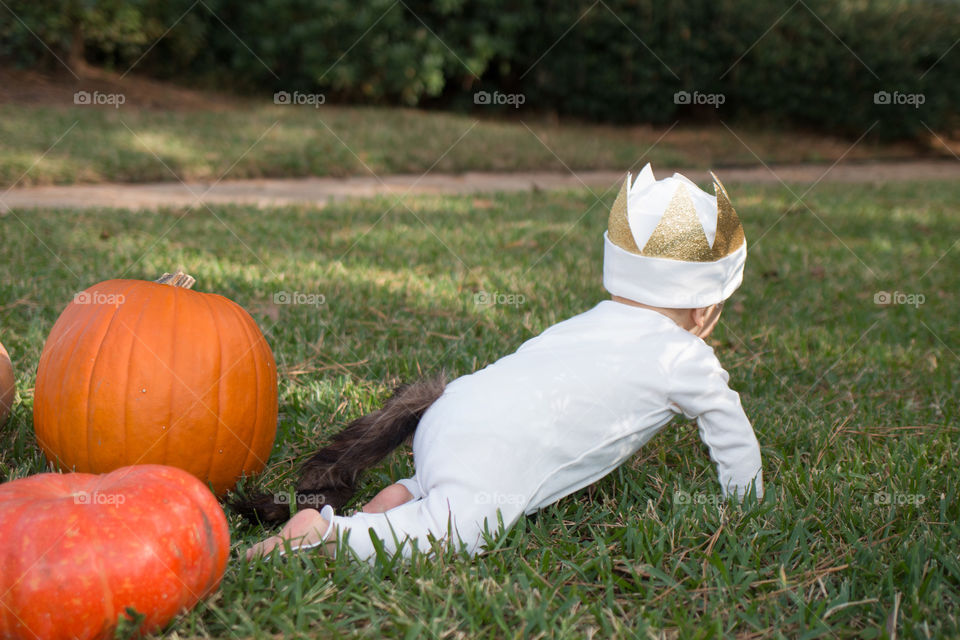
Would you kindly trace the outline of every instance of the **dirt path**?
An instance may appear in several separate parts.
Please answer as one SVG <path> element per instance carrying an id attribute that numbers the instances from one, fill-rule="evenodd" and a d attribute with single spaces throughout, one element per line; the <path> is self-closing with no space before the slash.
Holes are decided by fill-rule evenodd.
<path id="1" fill-rule="evenodd" d="M 0 194 L 0 210 L 31 208 L 73 208 L 106 207 L 137 209 L 149 209 L 207 204 L 239 203 L 266 207 L 305 203 L 323 206 L 332 200 L 354 197 L 395 196 L 406 194 L 472 194 L 481 192 L 579 189 L 586 185 L 599 192 L 616 185 L 624 177 L 621 171 L 584 171 L 573 174 L 534 172 L 508 173 L 468 173 L 457 175 L 397 175 L 378 177 L 276 179 L 224 181 L 216 183 L 183 183 L 109 184 L 18 188 Z M 782 181 L 803 188 L 819 181 L 826 182 L 855 183 L 924 180 L 960 180 L 960 161 L 910 161 L 863 164 L 842 164 L 831 168 L 827 165 L 803 165 L 725 169 L 718 174 L 725 184 L 740 183 L 778 183 Z M 684 174 L 697 181 L 709 181 L 706 171 L 683 170 Z M 669 175 L 672 170 L 657 170 L 659 176 Z"/>

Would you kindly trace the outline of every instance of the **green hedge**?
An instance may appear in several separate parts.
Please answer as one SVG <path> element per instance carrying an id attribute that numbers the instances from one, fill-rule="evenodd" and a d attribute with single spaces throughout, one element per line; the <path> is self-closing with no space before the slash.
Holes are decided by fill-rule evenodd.
<path id="1" fill-rule="evenodd" d="M 244 92 L 320 91 L 333 100 L 474 109 L 476 92 L 523 95 L 512 104 L 484 108 L 510 110 L 522 99 L 522 112 L 552 112 L 599 121 L 669 123 L 686 116 L 714 119 L 754 119 L 807 126 L 856 136 L 911 137 L 956 127 L 960 101 L 960 12 L 955 2 L 817 0 L 758 2 L 751 0 L 604 0 L 600 2 L 548 0 L 513 3 L 500 0 L 367 0 L 362 2 L 286 0 L 240 3 L 223 0 L 136 0 L 132 2 L 94 0 L 8 0 L 7 6 L 21 18 L 0 20 L 0 56 L 22 65 L 51 64 L 52 56 L 24 26 L 29 26 L 52 50 L 67 55 L 79 24 L 87 61 L 125 70 L 162 36 L 137 65 L 139 72 Z"/>

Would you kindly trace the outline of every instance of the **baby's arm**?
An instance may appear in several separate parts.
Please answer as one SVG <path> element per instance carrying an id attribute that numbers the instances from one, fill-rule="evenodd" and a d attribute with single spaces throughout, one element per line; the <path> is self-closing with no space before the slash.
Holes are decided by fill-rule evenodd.
<path id="1" fill-rule="evenodd" d="M 741 405 L 739 395 L 728 386 L 729 375 L 722 367 L 711 349 L 704 342 L 698 341 L 677 358 L 671 379 L 670 400 L 676 404 L 687 417 L 697 418 L 701 438 L 710 450 L 710 454 L 717 467 L 719 479 L 724 497 L 731 494 L 738 498 L 745 496 L 752 484 L 758 497 L 763 495 L 762 463 L 759 445 L 752 427 Z"/>

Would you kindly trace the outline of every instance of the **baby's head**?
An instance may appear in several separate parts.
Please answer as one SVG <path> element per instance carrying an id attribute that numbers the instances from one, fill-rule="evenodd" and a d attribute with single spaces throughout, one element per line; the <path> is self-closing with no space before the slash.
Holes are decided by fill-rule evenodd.
<path id="1" fill-rule="evenodd" d="M 604 286 L 617 301 L 654 309 L 675 320 L 677 324 L 703 338 L 709 335 L 719 318 L 723 303 L 741 283 L 746 255 L 746 243 L 742 226 L 724 188 L 714 175 L 715 196 L 708 194 L 687 178 L 679 174 L 657 181 L 648 163 L 632 183 L 629 174 L 611 210 L 607 231 L 604 235 Z"/>

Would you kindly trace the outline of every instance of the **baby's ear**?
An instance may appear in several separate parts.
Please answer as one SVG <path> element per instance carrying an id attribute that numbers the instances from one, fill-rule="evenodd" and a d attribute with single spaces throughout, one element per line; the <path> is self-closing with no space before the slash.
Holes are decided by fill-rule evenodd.
<path id="1" fill-rule="evenodd" d="M 701 328 L 706 324 L 709 314 L 712 307 L 700 307 L 700 308 L 689 309 L 691 323 L 696 327 Z"/>
<path id="2" fill-rule="evenodd" d="M 693 326 L 692 332 L 703 339 L 706 339 L 711 333 L 719 318 L 723 306 L 714 304 L 707 307 L 703 307 L 690 310 L 690 316 Z"/>

